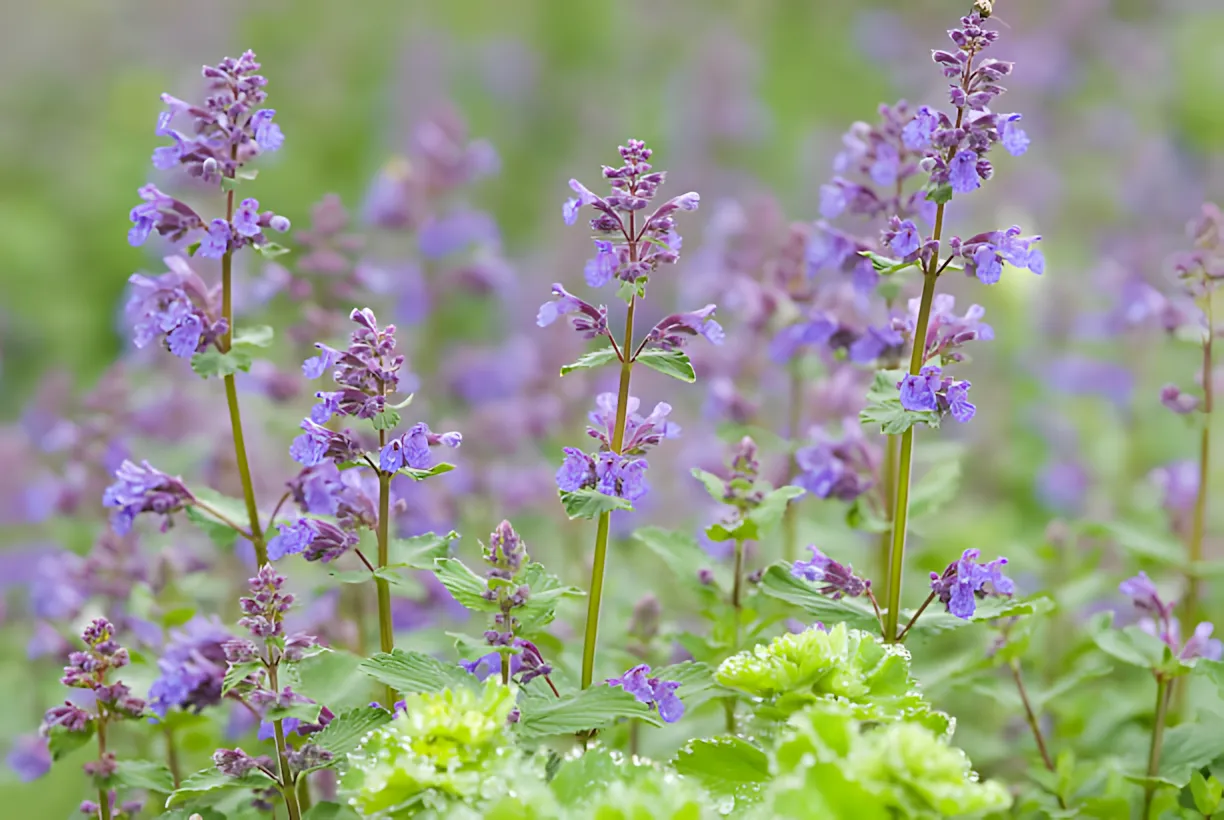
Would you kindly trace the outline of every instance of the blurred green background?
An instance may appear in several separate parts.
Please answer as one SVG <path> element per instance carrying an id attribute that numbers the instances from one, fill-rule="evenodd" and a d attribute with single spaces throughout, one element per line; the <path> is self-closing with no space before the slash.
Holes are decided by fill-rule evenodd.
<path id="1" fill-rule="evenodd" d="M 439 105 L 454 104 L 474 135 L 490 140 L 501 156 L 502 173 L 482 185 L 476 203 L 497 217 L 511 262 L 530 265 L 537 247 L 556 238 L 566 178 L 591 173 L 629 135 L 649 140 L 681 189 L 700 188 L 704 201 L 771 190 L 795 218 L 811 219 L 841 134 L 854 119 L 871 119 L 882 100 L 934 101 L 942 85 L 927 56 L 969 1 L 841 2 L 817 0 L 630 0 L 608 4 L 575 0 L 477 0 L 337 3 L 321 0 L 179 3 L 3 0 L 0 17 L 0 417 L 14 417 L 48 368 L 65 367 L 88 385 L 125 344 L 116 330 L 126 278 L 152 262 L 145 250 L 129 247 L 124 237 L 137 188 L 149 179 L 159 92 L 195 93 L 200 65 L 251 47 L 261 59 L 286 142 L 251 191 L 302 226 L 313 203 L 329 191 L 357 204 L 373 175 L 408 139 L 410 126 Z M 1110 299 L 1092 276 L 1098 255 L 1126 234 L 1151 236 L 1153 261 L 1180 243 L 1180 226 L 1204 196 L 1222 193 L 1224 130 L 1224 11 L 1214 2 L 1135 0 L 1003 0 L 997 13 L 1007 35 L 999 55 L 1020 62 L 1007 102 L 1024 113 L 1034 145 L 1022 164 L 1009 162 L 969 216 L 992 227 L 1018 222 L 1045 235 L 1050 268 L 1044 281 L 1014 270 L 1004 284 L 981 296 L 1000 332 L 984 390 L 1005 392 L 1006 372 L 1063 349 L 1058 326 L 1073 306 L 1100 306 Z M 62 765 L 36 784 L 0 783 L 0 816 L 67 817 L 80 798 L 76 768 Z M 43 706 L 8 682 L 0 714 L 0 739 L 35 727 Z M 1189 453 L 1189 437 L 1165 420 L 1138 443 L 1143 464 Z M 1046 524 L 1035 507 L 1019 500 L 987 530 L 1039 532 Z M 1090 445 L 1102 472 L 1118 461 L 1122 427 L 1114 426 Z M 1182 375 L 1193 357 L 1179 354 L 1150 371 L 1141 390 Z M 1033 455 L 993 481 L 1004 492 L 1020 481 L 1027 498 L 1035 465 Z M 24 631 L 0 632 L 6 669 L 24 663 Z M 1078 409 L 1090 426 L 1096 409 Z"/>

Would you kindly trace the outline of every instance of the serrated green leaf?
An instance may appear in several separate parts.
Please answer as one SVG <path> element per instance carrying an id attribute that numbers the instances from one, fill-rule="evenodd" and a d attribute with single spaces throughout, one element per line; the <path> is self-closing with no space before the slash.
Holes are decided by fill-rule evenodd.
<path id="1" fill-rule="evenodd" d="M 521 583 L 529 587 L 531 592 L 524 606 L 516 611 L 523 633 L 528 634 L 541 630 L 555 619 L 555 609 L 564 597 L 584 597 L 586 593 L 581 589 L 562 583 L 558 577 L 548 572 L 542 564 L 532 562 L 525 568 Z"/>
<path id="2" fill-rule="evenodd" d="M 360 820 L 360 816 L 351 807 L 333 802 L 321 802 L 313 806 L 303 814 L 303 820 Z"/>
<path id="3" fill-rule="evenodd" d="M 730 581 L 730 574 L 725 566 L 714 564 L 695 538 L 687 533 L 662 529 L 654 526 L 640 529 L 634 532 L 633 537 L 661 559 L 680 582 L 696 586 L 701 584 L 697 574 L 703 568 L 713 570 L 715 581 L 721 586 L 726 587 Z"/>
<path id="4" fill-rule="evenodd" d="M 209 803 L 215 802 L 218 794 L 224 791 L 247 789 L 261 789 L 269 787 L 274 781 L 260 769 L 256 768 L 246 775 L 239 778 L 229 777 L 212 767 L 198 772 L 187 777 L 169 797 L 166 804 L 167 809 L 193 805 L 200 802 Z"/>
<path id="5" fill-rule="evenodd" d="M 272 344 L 274 337 L 274 329 L 267 324 L 236 329 L 232 343 L 234 347 L 259 348 L 267 348 Z"/>
<path id="6" fill-rule="evenodd" d="M 682 747 L 671 763 L 679 774 L 696 780 L 713 793 L 734 795 L 741 798 L 750 796 L 771 779 L 769 759 L 763 750 L 741 738 L 729 736 L 692 740 Z"/>
<path id="7" fill-rule="evenodd" d="M 402 693 L 424 693 L 437 692 L 449 687 L 460 686 L 471 686 L 475 679 L 456 663 L 447 663 L 420 652 L 395 649 L 390 653 L 380 653 L 361 663 L 360 668 L 369 677 Z"/>
<path id="8" fill-rule="evenodd" d="M 777 563 L 770 566 L 763 575 L 760 588 L 767 595 L 798 607 L 811 616 L 829 626 L 844 622 L 848 627 L 878 632 L 879 625 L 874 613 L 869 607 L 855 599 L 844 598 L 836 600 L 819 593 L 815 587 L 791 574 L 789 564 Z"/>
<path id="9" fill-rule="evenodd" d="M 916 481 L 911 491 L 909 506 L 909 515 L 911 520 L 916 520 L 937 512 L 956 497 L 960 487 L 961 465 L 957 459 L 938 463 Z"/>
<path id="10" fill-rule="evenodd" d="M 1194 722 L 1180 724 L 1169 729 L 1164 733 L 1158 775 L 1152 780 L 1178 788 L 1184 788 L 1190 781 L 1192 772 L 1205 766 L 1221 755 L 1221 740 L 1224 736 L 1224 720 L 1208 713 L 1201 713 Z M 1141 762 L 1136 755 L 1134 778 L 1146 779 L 1146 774 L 1138 774 L 1146 769 L 1146 752 Z"/>
<path id="11" fill-rule="evenodd" d="M 1097 646 L 1107 654 L 1125 663 L 1145 669 L 1155 669 L 1163 663 L 1167 646 L 1157 637 L 1149 635 L 1135 625 L 1119 629 L 1107 627 L 1095 632 L 1092 637 Z"/>
<path id="12" fill-rule="evenodd" d="M 198 507 L 193 505 L 185 508 L 184 512 L 188 520 L 201 529 L 208 538 L 221 550 L 228 551 L 232 549 L 239 534 L 230 526 L 221 522 Z"/>
<path id="13" fill-rule="evenodd" d="M 758 506 L 748 512 L 741 518 L 731 523 L 715 523 L 706 528 L 705 533 L 711 540 L 720 542 L 729 540 L 758 541 L 768 536 L 781 521 L 785 513 L 787 503 L 805 493 L 802 488 L 794 486 L 784 486 L 766 494 Z"/>
<path id="14" fill-rule="evenodd" d="M 117 763 L 116 773 L 110 782 L 130 788 L 141 789 L 168 794 L 174 790 L 174 777 L 165 765 L 151 761 L 124 759 L 120 759 Z"/>
<path id="15" fill-rule="evenodd" d="M 688 356 L 679 350 L 647 349 L 638 354 L 634 361 L 639 362 L 654 370 L 687 383 L 693 383 L 696 379 L 696 375 Z"/>
<path id="16" fill-rule="evenodd" d="M 604 494 L 594 489 L 584 489 L 570 492 L 560 492 L 559 496 L 567 515 L 571 520 L 580 518 L 585 519 L 592 519 L 597 518 L 604 513 L 619 510 L 632 511 L 632 505 L 625 499 Z"/>
<path id="17" fill-rule="evenodd" d="M 95 729 L 95 722 L 90 719 L 85 731 L 77 732 L 68 731 L 64 726 L 55 726 L 51 727 L 48 739 L 48 747 L 53 761 L 57 761 L 89 742 L 93 737 Z"/>
<path id="18" fill-rule="evenodd" d="M 295 687 L 296 691 L 321 704 L 326 704 L 335 711 L 346 705 L 368 703 L 369 681 L 361 668 L 362 658 L 342 650 L 325 650 L 299 661 L 295 665 L 300 681 Z"/>
<path id="19" fill-rule="evenodd" d="M 398 472 L 401 474 L 406 475 L 418 481 L 453 471 L 455 467 L 452 463 L 441 462 L 425 470 L 408 467 L 401 468 Z"/>
<path id="20" fill-rule="evenodd" d="M 270 721 L 284 720 L 289 718 L 293 718 L 306 723 L 314 723 L 318 721 L 322 705 L 318 703 L 295 703 L 282 706 L 274 706 L 267 709 L 263 716 L 265 720 Z"/>
<path id="21" fill-rule="evenodd" d="M 263 663 L 256 661 L 250 662 L 231 665 L 227 671 L 223 681 L 222 696 L 226 695 L 234 688 L 246 680 L 249 676 L 264 671 Z"/>
<path id="22" fill-rule="evenodd" d="M 374 416 L 372 420 L 374 429 L 379 430 L 389 430 L 394 428 L 400 424 L 401 420 L 401 416 L 396 410 L 388 409 Z"/>
<path id="23" fill-rule="evenodd" d="M 720 503 L 724 503 L 726 499 L 726 482 L 721 478 L 714 474 L 699 468 L 693 468 L 690 473 L 702 483 L 711 498 Z"/>
<path id="24" fill-rule="evenodd" d="M 598 350 L 585 353 L 574 362 L 564 366 L 560 370 L 560 375 L 564 376 L 574 371 L 592 369 L 618 360 L 615 350 L 610 346 Z"/>
<path id="25" fill-rule="evenodd" d="M 239 372 L 248 372 L 254 359 L 246 348 L 232 348 L 226 354 L 215 348 L 210 348 L 202 352 L 196 353 L 191 360 L 191 368 L 202 378 L 231 376 Z"/>
<path id="26" fill-rule="evenodd" d="M 558 699 L 531 698 L 520 702 L 521 715 L 516 727 L 518 737 L 527 740 L 604 728 L 611 725 L 621 718 L 637 718 L 653 725 L 661 725 L 655 713 L 629 693 L 620 688 L 598 685 Z"/>
<path id="27" fill-rule="evenodd" d="M 548 784 L 561 805 L 585 808 L 590 803 L 591 795 L 614 783 L 632 785 L 636 779 L 652 775 L 657 767 L 650 761 L 633 756 L 628 757 L 603 747 L 597 746 L 576 757 L 556 758 L 555 773 Z"/>
<path id="28" fill-rule="evenodd" d="M 473 572 L 460 559 L 447 557 L 436 559 L 433 570 L 438 579 L 457 601 L 467 609 L 477 612 L 498 612 L 498 604 L 483 597 L 488 590 L 487 581 Z"/>
<path id="29" fill-rule="evenodd" d="M 393 566 L 413 569 L 432 570 L 437 559 L 448 556 L 450 543 L 458 539 L 460 535 L 453 530 L 445 534 L 426 533 L 406 538 L 392 539 L 388 546 L 389 564 Z"/>
<path id="30" fill-rule="evenodd" d="M 315 742 L 322 748 L 332 752 L 336 759 L 340 759 L 356 749 L 363 739 L 373 730 L 391 721 L 392 717 L 391 713 L 382 708 L 366 706 L 344 712 L 336 716 L 323 731 L 315 736 Z"/>
<path id="31" fill-rule="evenodd" d="M 706 663 L 687 661 L 655 669 L 652 675 L 662 680 L 677 682 L 680 686 L 676 693 L 684 703 L 687 710 L 692 710 L 711 699 L 732 692 L 716 682 L 713 669 Z"/>

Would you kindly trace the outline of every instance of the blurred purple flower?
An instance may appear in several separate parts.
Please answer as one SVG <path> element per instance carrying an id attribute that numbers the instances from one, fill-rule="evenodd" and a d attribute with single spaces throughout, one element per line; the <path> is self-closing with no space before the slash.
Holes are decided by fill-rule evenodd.
<path id="1" fill-rule="evenodd" d="M 931 572 L 931 588 L 937 599 L 947 607 L 947 611 L 957 617 L 964 619 L 972 618 L 976 609 L 976 599 L 989 595 L 1010 596 L 1014 593 L 1014 583 L 1002 574 L 1001 567 L 1007 564 L 1007 558 L 999 558 L 984 564 L 977 562 L 981 551 L 974 549 L 967 549 L 959 560 L 950 564 L 943 574 Z"/>
<path id="2" fill-rule="evenodd" d="M 682 717 L 685 707 L 676 693 L 681 683 L 674 681 L 664 681 L 656 677 L 650 677 L 651 667 L 645 664 L 641 664 L 630 669 L 621 676 L 606 680 L 607 685 L 622 688 L 634 696 L 638 701 L 656 708 L 663 721 L 667 723 L 674 723 Z"/>

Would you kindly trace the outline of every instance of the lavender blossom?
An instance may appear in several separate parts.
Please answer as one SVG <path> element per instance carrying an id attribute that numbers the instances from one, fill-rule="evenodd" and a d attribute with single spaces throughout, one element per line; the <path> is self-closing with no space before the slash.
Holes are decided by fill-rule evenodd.
<path id="1" fill-rule="evenodd" d="M 166 531 L 171 524 L 171 514 L 194 502 L 195 498 L 183 483 L 181 478 L 169 476 L 153 467 L 146 460 L 138 465 L 126 459 L 115 473 L 116 481 L 106 489 L 103 495 L 103 506 L 116 509 L 110 520 L 115 532 L 122 535 L 130 531 L 136 516 L 142 513 L 152 512 L 163 516 L 161 530 Z"/>
<path id="2" fill-rule="evenodd" d="M 938 360 L 940 364 L 965 361 L 966 357 L 959 349 L 971 341 L 989 341 L 994 339 L 993 327 L 982 321 L 986 310 L 978 304 L 971 305 L 962 317 L 955 314 L 955 297 L 950 294 L 936 294 L 932 302 L 926 334 L 923 361 Z M 920 299 L 910 299 L 908 306 L 908 315 L 905 319 L 894 318 L 892 327 L 912 343 L 920 307 Z"/>
<path id="3" fill-rule="evenodd" d="M 380 453 L 380 468 L 385 472 L 395 472 L 405 467 L 418 470 L 428 470 L 432 465 L 431 446 L 444 445 L 451 448 L 458 448 L 462 441 L 462 435 L 456 431 L 439 434 L 432 432 L 424 422 L 417 422 L 405 435 L 389 440 Z"/>
<path id="4" fill-rule="evenodd" d="M 40 778 L 50 770 L 52 761 L 47 739 L 37 735 L 23 735 L 14 739 L 6 759 L 7 765 L 21 782 L 31 782 Z"/>
<path id="5" fill-rule="evenodd" d="M 814 558 L 807 561 L 797 561 L 792 565 L 791 574 L 795 577 L 820 586 L 819 592 L 839 600 L 842 596 L 857 597 L 869 592 L 871 585 L 870 580 L 860 578 L 854 575 L 852 565 L 843 565 L 822 553 L 815 545 L 809 546 Z"/>
<path id="6" fill-rule="evenodd" d="M 644 344 L 653 344 L 664 350 L 681 349 L 689 338 L 701 335 L 714 345 L 721 345 L 725 339 L 725 333 L 719 323 L 712 318 L 716 309 L 716 305 L 710 304 L 698 310 L 687 313 L 671 314 L 658 322 L 647 335 Z"/>
<path id="7" fill-rule="evenodd" d="M 279 525 L 279 534 L 268 541 L 267 552 L 269 560 L 278 560 L 290 554 L 303 554 L 307 561 L 331 562 L 358 544 L 360 538 L 353 532 L 344 530 L 329 522 L 314 518 L 300 518 L 295 521 Z"/>
<path id="8" fill-rule="evenodd" d="M 153 278 L 134 273 L 130 278 L 131 295 L 125 309 L 128 320 L 133 323 L 133 343 L 138 349 L 160 339 L 171 353 L 181 358 L 190 358 L 210 345 L 226 331 L 227 326 L 223 319 L 212 319 L 218 313 L 215 292 L 210 290 L 182 256 L 167 256 L 164 261 L 170 271 Z"/>
<path id="9" fill-rule="evenodd" d="M 853 501 L 873 486 L 873 474 L 880 457 L 868 443 L 859 424 L 853 418 L 843 421 L 843 433 L 840 439 L 834 439 L 820 429 L 814 431 L 815 443 L 796 451 L 795 459 L 800 471 L 793 483 L 820 498 L 836 498 L 843 501 Z"/>
<path id="10" fill-rule="evenodd" d="M 239 621 L 239 625 L 247 629 L 257 640 L 262 641 L 284 635 L 283 623 L 284 613 L 288 611 L 294 602 L 294 596 L 290 593 L 281 592 L 285 579 L 270 565 L 265 565 L 248 582 L 251 596 L 241 598 L 239 604 L 244 615 Z"/>
<path id="11" fill-rule="evenodd" d="M 149 689 L 150 709 L 164 719 L 173 706 L 198 711 L 220 702 L 223 680 L 227 669 L 225 644 L 233 638 L 215 616 L 205 618 L 196 616 L 181 629 L 171 632 L 169 641 L 158 661 L 160 675 Z"/>
<path id="12" fill-rule="evenodd" d="M 1016 225 L 1004 231 L 993 231 L 979 234 L 963 241 L 954 236 L 949 243 L 952 253 L 964 259 L 966 274 L 975 276 L 984 284 L 995 284 L 1000 280 L 1004 261 L 1018 268 L 1025 268 L 1038 275 L 1044 274 L 1045 260 L 1041 251 L 1034 246 L 1041 236 L 1020 237 L 1021 229 Z"/>
<path id="13" fill-rule="evenodd" d="M 562 316 L 571 314 L 571 323 L 574 329 L 580 333 L 585 340 L 608 334 L 606 306 L 596 307 L 569 293 L 561 284 L 557 283 L 552 286 L 552 293 L 559 298 L 543 304 L 540 308 L 537 317 L 537 326 L 542 327 L 549 326 Z"/>
<path id="14" fill-rule="evenodd" d="M 1163 621 L 1168 620 L 1171 616 L 1174 609 L 1174 602 L 1165 602 L 1160 596 L 1154 584 L 1144 571 L 1137 575 L 1122 582 L 1119 586 L 1119 591 L 1124 595 L 1130 598 L 1134 606 L 1141 611 L 1151 614 Z"/>
<path id="15" fill-rule="evenodd" d="M 984 564 L 977 562 L 981 552 L 976 549 L 967 549 L 959 560 L 949 565 L 942 574 L 931 572 L 931 589 L 936 598 L 946 606 L 948 613 L 963 619 L 971 619 L 976 609 L 976 600 L 990 595 L 1007 596 L 1014 594 L 1014 583 L 1002 574 L 1001 567 L 1007 564 L 1007 558 L 999 558 Z"/>
<path id="16" fill-rule="evenodd" d="M 684 704 L 676 694 L 681 683 L 673 681 L 664 681 L 656 677 L 650 677 L 651 667 L 645 663 L 630 669 L 621 676 L 606 680 L 608 686 L 620 687 L 631 694 L 639 701 L 656 709 L 664 722 L 673 723 L 679 720 L 684 712 Z"/>
<path id="17" fill-rule="evenodd" d="M 649 416 L 644 417 L 639 414 L 640 400 L 630 395 L 627 399 L 623 441 L 621 453 L 627 455 L 642 455 L 665 439 L 676 439 L 682 434 L 679 425 L 667 420 L 672 409 L 669 404 L 661 402 L 656 405 Z M 617 411 L 617 395 L 613 393 L 601 393 L 596 398 L 596 409 L 587 414 L 590 424 L 586 433 L 599 441 L 605 450 L 611 450 L 615 431 Z"/>
<path id="18" fill-rule="evenodd" d="M 898 385 L 900 392 L 900 401 L 903 408 L 918 412 L 935 412 L 941 415 L 949 414 L 959 422 L 966 423 L 974 417 L 976 407 L 966 399 L 970 383 L 942 376 L 942 369 L 937 366 L 922 367 L 918 375 L 906 375 Z"/>

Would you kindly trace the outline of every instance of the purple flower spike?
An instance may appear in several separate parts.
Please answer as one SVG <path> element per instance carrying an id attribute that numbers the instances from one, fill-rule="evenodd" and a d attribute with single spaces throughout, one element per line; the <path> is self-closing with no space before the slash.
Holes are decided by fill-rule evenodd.
<path id="1" fill-rule="evenodd" d="M 674 681 L 664 681 L 656 677 L 650 677 L 651 666 L 643 664 L 631 668 L 620 677 L 607 679 L 607 685 L 622 688 L 631 694 L 639 701 L 657 709 L 662 720 L 667 723 L 674 723 L 682 717 L 684 712 L 684 704 L 676 693 L 680 684 Z"/>
<path id="2" fill-rule="evenodd" d="M 809 547 L 814 557 L 808 561 L 796 561 L 792 566 L 791 572 L 793 576 L 821 586 L 818 591 L 835 599 L 840 599 L 843 595 L 851 597 L 861 596 L 869 590 L 871 585 L 870 581 L 855 576 L 851 564 L 843 565 L 825 555 L 814 545 Z"/>
<path id="3" fill-rule="evenodd" d="M 268 560 L 279 560 L 287 555 L 303 553 L 307 561 L 320 561 L 327 563 L 339 557 L 357 544 L 359 540 L 355 533 L 346 531 L 326 521 L 309 518 L 301 518 L 294 522 L 279 524 L 280 533 L 268 541 Z"/>
<path id="4" fill-rule="evenodd" d="M 1015 592 L 1013 582 L 1002 573 L 1002 568 L 1007 562 L 1007 558 L 999 558 L 984 564 L 977 563 L 981 551 L 974 549 L 967 549 L 959 560 L 949 565 L 943 574 L 931 573 L 931 589 L 950 614 L 963 619 L 970 619 L 976 611 L 976 600 L 990 595 L 1011 596 Z"/>

